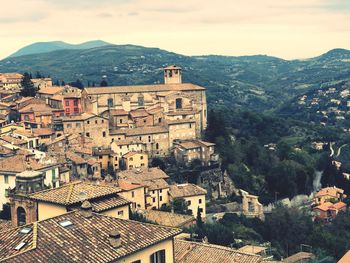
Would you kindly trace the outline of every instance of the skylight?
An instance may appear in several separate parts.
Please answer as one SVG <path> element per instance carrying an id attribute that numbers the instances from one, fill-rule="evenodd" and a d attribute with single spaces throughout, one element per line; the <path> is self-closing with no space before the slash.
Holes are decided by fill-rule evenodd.
<path id="1" fill-rule="evenodd" d="M 27 234 L 31 232 L 32 228 L 28 227 L 25 227 L 23 228 L 19 231 L 21 234 Z"/>
<path id="2" fill-rule="evenodd" d="M 26 242 L 22 242 L 18 244 L 15 248 L 15 250 L 17 250 L 18 251 L 26 245 Z"/>
<path id="3" fill-rule="evenodd" d="M 63 227 L 65 228 L 73 225 L 73 223 L 69 220 L 62 220 L 64 221 L 60 221 L 59 224 Z"/>

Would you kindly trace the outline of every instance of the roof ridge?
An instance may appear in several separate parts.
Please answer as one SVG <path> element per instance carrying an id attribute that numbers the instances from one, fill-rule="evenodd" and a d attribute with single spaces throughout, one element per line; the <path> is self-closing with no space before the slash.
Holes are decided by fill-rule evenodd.
<path id="1" fill-rule="evenodd" d="M 55 189 L 55 190 L 57 189 L 61 189 L 65 187 L 67 187 L 73 184 L 77 184 L 82 182 L 78 180 L 79 181 L 74 181 L 67 184 L 64 184 L 58 187 L 52 188 L 50 188 L 37 192 L 34 193 L 29 195 L 28 197 L 30 198 L 35 195 L 39 193 L 47 192 L 52 190 Z"/>
<path id="2" fill-rule="evenodd" d="M 69 191 L 67 196 L 66 199 L 65 203 L 67 204 L 71 203 L 69 202 L 72 195 L 72 194 L 75 184 L 71 184 L 70 186 L 69 184 Z"/>

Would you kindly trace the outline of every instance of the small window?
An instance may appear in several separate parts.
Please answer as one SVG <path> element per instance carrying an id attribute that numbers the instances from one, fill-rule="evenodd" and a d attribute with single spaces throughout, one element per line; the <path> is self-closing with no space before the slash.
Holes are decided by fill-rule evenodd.
<path id="1" fill-rule="evenodd" d="M 199 204 L 203 203 L 202 202 L 202 199 L 199 199 Z"/>
<path id="2" fill-rule="evenodd" d="M 86 137 L 90 137 L 90 133 L 86 133 Z"/>
<path id="3" fill-rule="evenodd" d="M 142 95 L 138 97 L 138 106 L 144 106 L 144 98 Z"/>
<path id="4" fill-rule="evenodd" d="M 95 124 L 98 124 L 98 120 L 95 120 Z"/>
<path id="5" fill-rule="evenodd" d="M 74 106 L 78 106 L 78 101 L 76 100 L 74 100 Z"/>
<path id="6" fill-rule="evenodd" d="M 104 130 L 102 134 L 104 138 L 105 136 L 106 138 L 106 132 Z"/>
<path id="7" fill-rule="evenodd" d="M 72 128 L 72 124 L 67 124 L 67 128 Z"/>
<path id="8" fill-rule="evenodd" d="M 157 202 L 156 201 L 156 199 L 154 198 L 152 198 L 153 203 Z"/>
<path id="9" fill-rule="evenodd" d="M 109 107 L 113 107 L 113 99 L 111 98 L 109 98 L 107 102 L 108 106 Z"/>
<path id="10" fill-rule="evenodd" d="M 182 109 L 182 99 L 181 98 L 177 98 L 176 101 L 176 109 Z"/>
<path id="11" fill-rule="evenodd" d="M 68 106 L 69 106 L 69 101 L 65 101 L 65 105 Z"/>
<path id="12" fill-rule="evenodd" d="M 135 196 L 135 194 L 133 190 L 132 192 L 132 198 L 136 197 Z"/>
<path id="13" fill-rule="evenodd" d="M 87 121 L 87 124 L 90 124 L 90 121 Z"/>
<path id="14" fill-rule="evenodd" d="M 9 183 L 8 176 L 9 175 L 4 175 L 4 183 L 7 184 Z"/>
<path id="15" fill-rule="evenodd" d="M 160 196 L 159 200 L 162 201 L 162 196 Z"/>
<path id="16" fill-rule="evenodd" d="M 187 203 L 189 205 L 191 205 L 191 200 L 188 200 Z"/>
<path id="17" fill-rule="evenodd" d="M 162 189 L 161 188 L 159 192 L 162 193 Z"/>
<path id="18" fill-rule="evenodd" d="M 143 160 L 145 158 L 142 156 L 140 156 L 140 159 Z"/>
<path id="19" fill-rule="evenodd" d="M 18 244 L 15 248 L 15 250 L 19 251 L 20 250 L 27 244 L 26 242 L 22 242 Z"/>
<path id="20" fill-rule="evenodd" d="M 76 123 L 76 127 L 79 128 L 81 127 L 81 123 Z"/>
<path id="21" fill-rule="evenodd" d="M 27 226 L 28 227 L 23 227 L 19 232 L 22 234 L 27 234 L 31 232 L 32 230 L 32 228 Z"/>
<path id="22" fill-rule="evenodd" d="M 123 216 L 124 215 L 124 211 L 118 211 L 118 216 Z"/>

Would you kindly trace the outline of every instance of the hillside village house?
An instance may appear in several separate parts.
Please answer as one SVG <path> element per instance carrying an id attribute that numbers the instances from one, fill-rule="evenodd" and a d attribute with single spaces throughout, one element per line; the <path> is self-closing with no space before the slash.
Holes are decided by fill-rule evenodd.
<path id="1" fill-rule="evenodd" d="M 47 87 L 52 87 L 53 83 L 51 78 L 46 78 L 42 77 L 44 78 L 32 78 L 31 80 L 34 86 L 35 87 L 39 89 L 39 90 Z"/>
<path id="2" fill-rule="evenodd" d="M 99 146 L 109 146 L 110 142 L 109 134 L 108 119 L 92 114 L 87 113 L 83 113 L 78 115 L 73 115 L 60 117 L 55 124 L 57 131 L 61 129 L 56 126 L 62 126 L 65 134 L 80 134 L 89 137 L 93 138 L 95 144 Z"/>
<path id="3" fill-rule="evenodd" d="M 197 159 L 201 161 L 203 166 L 209 166 L 213 163 L 217 163 L 219 159 L 217 154 L 215 154 L 215 143 L 206 142 L 201 140 L 188 140 L 186 141 L 178 141 L 174 142 L 174 156 L 177 162 L 182 163 L 187 165 L 191 163 L 191 161 Z"/>
<path id="4" fill-rule="evenodd" d="M 196 217 L 199 211 L 201 213 L 201 217 L 204 218 L 206 217 L 206 200 L 205 196 L 207 192 L 206 190 L 196 185 L 187 183 L 186 184 L 170 185 L 169 193 L 170 199 L 170 201 L 180 198 L 184 199 L 188 206 L 188 209 L 191 211 L 192 215 Z"/>
<path id="5" fill-rule="evenodd" d="M 58 165 L 51 162 L 44 163 L 46 162 L 39 161 L 32 156 L 19 154 L 0 160 L 0 210 L 2 210 L 3 205 L 9 201 L 8 197 L 9 189 L 15 188 L 16 184 L 16 176 L 21 173 L 25 171 L 29 168 L 35 171 L 41 172 L 44 176 L 44 185 L 48 187 L 59 187 L 59 170 Z"/>
<path id="6" fill-rule="evenodd" d="M 127 154 L 123 155 L 122 161 L 123 159 L 123 165 L 126 170 L 143 167 L 148 167 L 148 156 L 146 153 L 136 152 L 128 152 Z"/>
<path id="7" fill-rule="evenodd" d="M 174 237 L 179 234 L 182 230 L 167 227 L 116 218 L 95 213 L 92 212 L 91 205 L 86 200 L 79 211 L 74 211 L 67 213 L 45 220 L 31 223 L 18 228 L 8 229 L 0 234 L 1 245 L 0 248 L 0 262 L 35 262 L 39 259 L 43 262 L 114 262 L 137 263 L 141 262 L 164 263 L 174 263 Z"/>
<path id="8" fill-rule="evenodd" d="M 21 85 L 20 86 L 23 76 L 24 75 L 17 73 L 0 73 L 0 87 L 5 89 L 6 90 L 10 90 L 19 89 Z"/>
<path id="9" fill-rule="evenodd" d="M 162 169 L 156 168 L 137 168 L 137 169 L 121 171 L 117 173 L 118 178 L 122 179 L 130 183 L 143 185 L 145 187 L 145 191 L 146 209 L 160 209 L 164 205 L 169 204 L 169 197 L 168 193 L 169 191 L 169 184 L 165 181 L 170 177 L 161 170 Z"/>

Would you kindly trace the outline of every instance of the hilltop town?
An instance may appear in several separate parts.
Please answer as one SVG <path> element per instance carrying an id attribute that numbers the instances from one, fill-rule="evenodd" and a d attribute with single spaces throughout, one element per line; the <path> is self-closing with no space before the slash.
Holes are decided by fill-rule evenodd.
<path id="1" fill-rule="evenodd" d="M 271 243 L 265 242 L 259 237 L 258 230 L 247 226 L 261 222 L 270 228 L 269 218 L 265 223 L 265 217 L 278 213 L 277 194 L 275 190 L 275 201 L 268 204 L 260 201 L 255 188 L 250 186 L 254 181 L 253 177 L 246 184 L 240 181 L 241 172 L 229 164 L 221 140 L 209 134 L 218 132 L 220 136 L 226 136 L 224 123 L 214 119 L 221 115 L 208 112 L 205 87 L 183 82 L 182 69 L 174 64 L 164 68 L 164 84 L 121 86 L 82 87 L 78 85 L 55 85 L 50 77 L 42 77 L 39 72 L 34 79 L 29 73 L 0 73 L 0 240 L 4 245 L 0 250 L 0 260 L 4 262 L 31 262 L 39 257 L 42 262 L 59 259 L 69 263 L 74 258 L 91 262 L 203 262 L 218 262 L 218 252 L 226 262 L 277 262 L 281 257 Z M 307 200 L 297 205 L 300 209 L 306 207 L 314 222 L 327 225 L 347 210 L 346 195 L 343 189 L 331 186 L 316 191 Z M 314 259 L 315 255 L 307 248 L 290 254 L 282 262 L 297 262 Z M 267 154 L 280 157 L 281 144 L 270 143 L 262 147 Z M 289 191 L 279 193 L 280 197 L 306 194 L 309 190 L 298 190 L 289 195 Z M 314 142 L 309 146 L 317 151 L 322 151 L 327 143 Z M 283 191 L 277 179 L 274 183 L 267 177 L 267 183 Z M 230 227 L 238 231 L 238 235 L 226 233 Z M 229 140 L 227 147 L 231 147 L 233 134 Z M 295 147 L 291 152 L 302 151 Z M 102 248 L 106 253 L 97 253 Z M 100 233 L 98 237 L 93 232 Z"/>

